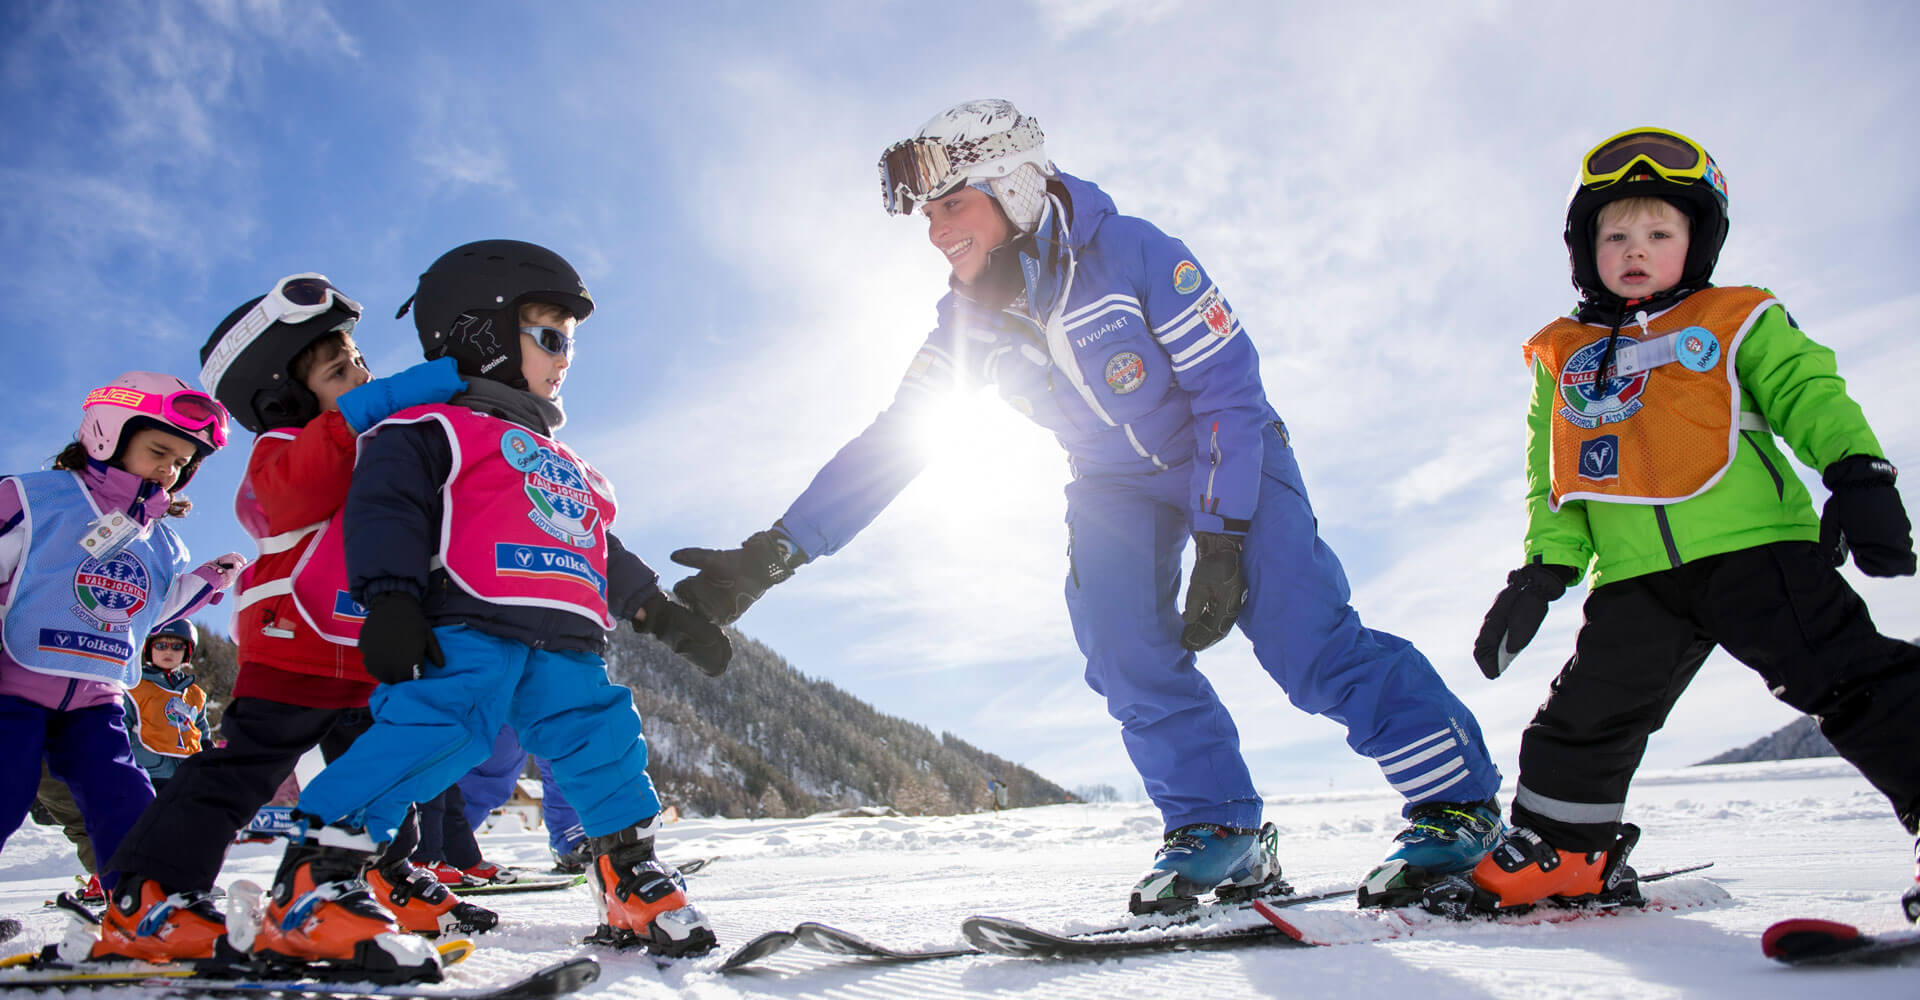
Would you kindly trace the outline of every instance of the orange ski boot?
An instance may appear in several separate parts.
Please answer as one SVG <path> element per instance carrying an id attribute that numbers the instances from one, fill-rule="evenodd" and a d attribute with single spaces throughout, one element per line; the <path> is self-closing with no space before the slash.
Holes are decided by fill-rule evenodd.
<path id="1" fill-rule="evenodd" d="M 602 911 L 603 923 L 586 941 L 621 948 L 643 947 L 648 953 L 669 957 L 700 955 L 716 947 L 717 941 L 703 914 L 689 902 L 677 872 L 654 858 L 654 817 L 641 823 L 612 835 L 588 838 L 595 857 L 590 870 L 600 891 L 595 899 Z"/>
<path id="2" fill-rule="evenodd" d="M 303 838 L 288 846 L 252 944 L 253 956 L 269 965 L 327 978 L 355 978 L 381 983 L 436 982 L 442 978 L 440 957 L 430 943 L 402 931 L 361 878 L 373 857 L 372 842 L 364 832 L 329 826 L 310 828 Z"/>
<path id="3" fill-rule="evenodd" d="M 1616 842 L 1610 850 L 1586 852 L 1558 851 L 1528 827 L 1513 827 L 1472 872 L 1472 882 L 1484 895 L 1481 899 L 1482 908 L 1497 911 L 1528 907 L 1541 902 L 1576 906 L 1602 902 L 1635 905 L 1642 903 L 1634 871 L 1624 861 L 1639 837 L 1639 829 L 1631 824 L 1622 824 Z"/>
<path id="4" fill-rule="evenodd" d="M 170 892 L 152 880 L 129 874 L 120 881 L 101 918 L 100 939 L 93 946 L 90 958 L 121 958 L 152 962 L 214 958 L 227 932 L 224 916 L 214 907 L 209 891 Z"/>
<path id="5" fill-rule="evenodd" d="M 488 931 L 498 924 L 498 916 L 494 911 L 461 900 L 429 870 L 414 866 L 403 858 L 372 869 L 366 878 L 377 900 L 392 913 L 402 928 L 413 933 L 431 937 L 443 934 L 467 934 Z"/>

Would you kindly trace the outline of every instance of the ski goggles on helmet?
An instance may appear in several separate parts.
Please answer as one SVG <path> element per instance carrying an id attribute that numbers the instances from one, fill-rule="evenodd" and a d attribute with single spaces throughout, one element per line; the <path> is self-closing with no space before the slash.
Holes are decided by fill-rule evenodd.
<path id="1" fill-rule="evenodd" d="M 978 165 L 1032 149 L 1042 144 L 1045 138 L 1032 118 L 1022 118 L 1009 128 L 977 139 L 946 139 L 919 137 L 896 142 L 882 153 L 878 164 L 883 190 L 883 205 L 890 215 L 911 214 L 918 205 L 951 191 L 967 179 Z"/>
<path id="2" fill-rule="evenodd" d="M 574 353 L 575 337 L 561 328 L 541 325 L 520 326 L 520 332 L 528 336 L 546 353 L 572 360 Z"/>
<path id="3" fill-rule="evenodd" d="M 1583 159 L 1580 181 L 1582 187 L 1593 189 L 1606 187 L 1631 176 L 1636 169 L 1643 168 L 1670 182 L 1685 183 L 1704 181 L 1725 199 L 1726 189 L 1724 176 L 1702 146 L 1681 134 L 1658 128 L 1641 128 L 1619 134 L 1599 144 Z"/>
<path id="4" fill-rule="evenodd" d="M 100 387 L 89 393 L 83 403 L 83 410 L 98 405 L 109 405 L 156 417 L 182 430 L 190 432 L 206 432 L 215 448 L 224 447 L 227 441 L 228 413 L 221 404 L 206 394 L 197 390 L 183 389 L 167 394 L 151 393 L 121 385 Z"/>
<path id="5" fill-rule="evenodd" d="M 321 316 L 337 305 L 350 313 L 357 320 L 363 313 L 362 305 L 341 293 L 324 275 L 308 272 L 283 277 L 266 296 L 237 321 L 203 365 L 200 378 L 202 386 L 214 392 L 231 363 L 276 322 L 296 324 Z"/>

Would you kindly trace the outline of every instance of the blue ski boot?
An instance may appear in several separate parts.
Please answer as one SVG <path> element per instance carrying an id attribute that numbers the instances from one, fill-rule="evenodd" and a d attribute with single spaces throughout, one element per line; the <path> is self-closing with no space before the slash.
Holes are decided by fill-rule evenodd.
<path id="1" fill-rule="evenodd" d="M 1171 913 L 1197 906 L 1199 895 L 1212 891 L 1217 901 L 1232 902 L 1266 894 L 1289 892 L 1277 860 L 1277 828 L 1269 822 L 1257 831 L 1205 823 L 1188 825 L 1169 832 L 1148 873 L 1134 886 L 1128 908 L 1135 914 Z"/>
<path id="2" fill-rule="evenodd" d="M 1499 841 L 1505 829 L 1496 802 L 1489 800 L 1477 803 L 1426 802 L 1411 809 L 1408 827 L 1395 838 L 1397 848 L 1363 880 L 1357 894 L 1360 907 L 1395 907 L 1419 902 L 1424 888 L 1449 875 L 1469 872 Z"/>

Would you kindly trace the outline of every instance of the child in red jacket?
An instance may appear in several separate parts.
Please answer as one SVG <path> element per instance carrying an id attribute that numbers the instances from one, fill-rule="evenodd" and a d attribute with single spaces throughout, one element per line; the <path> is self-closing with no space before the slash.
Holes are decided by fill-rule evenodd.
<path id="1" fill-rule="evenodd" d="M 211 957 L 226 933 L 225 920 L 207 896 L 234 836 L 290 775 L 300 757 L 317 745 L 330 761 L 372 722 L 365 706 L 376 685 L 340 624 L 361 613 L 350 604 L 316 609 L 332 586 L 304 571 L 310 553 L 341 540 L 327 525 L 345 502 L 354 462 L 356 434 L 405 406 L 444 401 L 465 386 L 451 363 L 423 364 L 382 380 L 371 377 L 351 336 L 362 309 L 316 273 L 282 278 L 270 293 L 240 306 L 219 325 L 202 351 L 201 382 L 257 437 L 236 501 L 237 518 L 259 546 L 259 558 L 239 580 L 236 620 L 239 672 L 221 727 L 226 745 L 188 758 L 113 855 L 107 869 L 122 873 L 94 953 L 152 960 Z M 414 839 L 409 823 L 367 879 L 403 929 L 420 932 L 485 930 L 497 921 L 492 912 L 462 901 L 406 859 Z M 147 924 L 157 907 L 166 907 L 164 919 Z"/>

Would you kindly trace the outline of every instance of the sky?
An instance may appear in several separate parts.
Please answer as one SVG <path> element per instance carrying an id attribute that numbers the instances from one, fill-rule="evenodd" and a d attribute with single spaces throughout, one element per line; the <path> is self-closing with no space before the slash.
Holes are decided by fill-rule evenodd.
<path id="1" fill-rule="evenodd" d="M 1732 226 L 1716 280 L 1771 287 L 1813 338 L 1830 347 L 1894 464 L 1920 468 L 1920 415 L 1901 403 L 1916 372 L 1918 188 L 1904 177 L 1920 154 L 1911 108 L 1920 102 L 1920 13 L 1906 3 L 1700 3 L 1604 13 L 1592 4 L 977 2 L 952 11 L 894 2 L 800 4 L 100 2 L 45 1 L 1 11 L 0 296 L 33 314 L 35 329 L 12 328 L 0 470 L 40 469 L 74 435 L 83 394 L 129 368 L 197 376 L 199 349 L 221 317 L 289 272 L 321 271 L 368 308 L 356 335 L 377 375 L 420 360 L 412 321 L 391 318 L 430 262 L 465 241 L 514 237 L 554 248 L 578 267 L 597 301 L 565 388 L 566 440 L 612 478 L 623 506 L 615 533 L 672 582 L 675 547 L 732 545 L 775 520 L 834 452 L 886 406 L 931 322 L 947 271 L 920 223 L 881 211 L 874 160 L 942 108 L 971 98 L 1005 97 L 1042 123 L 1052 160 L 1186 243 L 1223 289 L 1259 350 L 1267 393 L 1288 424 L 1325 538 L 1343 558 L 1364 621 L 1415 641 L 1476 714 L 1502 769 L 1513 773 L 1520 732 L 1570 648 L 1584 591 L 1571 593 L 1506 677 L 1487 682 L 1468 652 L 1482 615 L 1521 556 L 1526 337 L 1573 304 L 1560 225 L 1579 156 L 1601 139 L 1639 124 L 1672 127 L 1702 142 L 1729 176 Z M 1085 684 L 1063 604 L 1065 460 L 1052 438 L 989 395 L 960 399 L 929 445 L 940 457 L 857 541 L 775 589 L 738 624 L 806 674 L 1074 786 L 1101 783 L 1138 794 L 1114 724 Z M 1235 635 L 1200 659 L 1235 716 L 1257 785 L 1274 793 L 1380 781 L 1333 723 L 1295 711 Z M 1648 751 L 1649 766 L 1683 766 L 1793 720 L 1746 668 L 1717 652 Z M 177 525 L 198 559 L 252 547 L 229 513 L 248 443 L 244 431 L 186 490 L 199 506 Z M 1920 639 L 1920 582 L 1870 580 L 1847 568 L 1885 633 Z M 228 631 L 225 607 L 200 615 L 202 626 Z"/>

